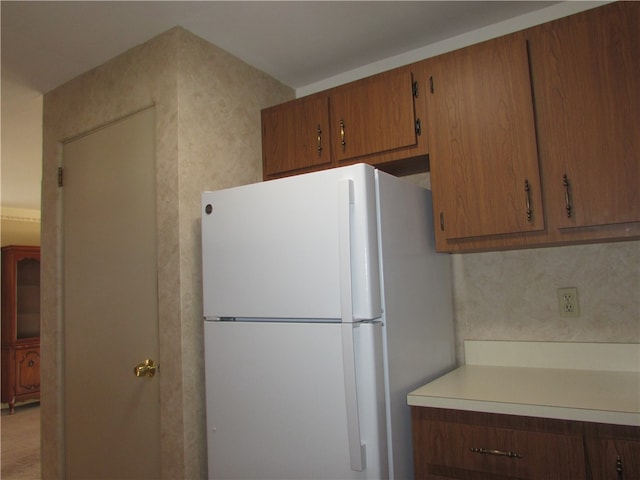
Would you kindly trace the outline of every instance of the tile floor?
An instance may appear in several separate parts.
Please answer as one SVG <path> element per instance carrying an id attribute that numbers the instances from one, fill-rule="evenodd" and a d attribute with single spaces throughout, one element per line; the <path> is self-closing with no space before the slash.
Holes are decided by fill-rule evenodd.
<path id="1" fill-rule="evenodd" d="M 9 416 L 9 409 L 3 409 L 0 419 L 1 441 L 0 476 L 3 480 L 37 480 L 41 478 L 40 459 L 40 409 L 39 402 L 16 406 L 14 414 Z"/>

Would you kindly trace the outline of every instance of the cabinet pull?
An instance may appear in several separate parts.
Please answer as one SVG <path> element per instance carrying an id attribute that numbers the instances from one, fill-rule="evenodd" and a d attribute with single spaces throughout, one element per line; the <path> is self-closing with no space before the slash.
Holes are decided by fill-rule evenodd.
<path id="1" fill-rule="evenodd" d="M 567 218 L 571 218 L 572 214 L 572 209 L 570 197 L 570 183 L 569 183 L 567 174 L 563 174 L 563 185 L 565 188 L 565 206 L 567 217 Z"/>
<path id="2" fill-rule="evenodd" d="M 531 222 L 532 220 L 531 200 L 530 197 L 530 186 L 528 180 L 525 180 L 524 188 L 526 195 L 526 211 L 527 221 Z"/>
<path id="3" fill-rule="evenodd" d="M 320 157 L 323 149 L 322 146 L 322 133 L 320 125 L 318 123 L 317 130 L 317 146 L 318 154 Z"/>
<path id="4" fill-rule="evenodd" d="M 623 467 L 622 460 L 621 456 L 617 456 L 616 464 L 616 468 L 617 476 L 618 480 L 624 480 L 623 473 Z"/>
<path id="5" fill-rule="evenodd" d="M 345 137 L 345 124 L 343 119 L 341 119 L 340 122 L 340 129 L 341 145 L 343 149 L 344 151 L 346 146 Z"/>
<path id="6" fill-rule="evenodd" d="M 508 452 L 492 449 L 474 448 L 469 449 L 474 453 L 484 454 L 496 456 L 505 456 L 505 457 L 518 459 L 523 458 L 523 455 L 516 453 L 508 451 Z"/>

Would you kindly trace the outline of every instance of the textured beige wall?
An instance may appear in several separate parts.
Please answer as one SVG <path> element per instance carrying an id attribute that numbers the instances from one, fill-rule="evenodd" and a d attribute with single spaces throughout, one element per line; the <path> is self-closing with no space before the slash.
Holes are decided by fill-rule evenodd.
<path id="1" fill-rule="evenodd" d="M 505 340 L 640 343 L 640 240 L 627 242 L 544 248 L 515 251 L 452 255 L 454 294 L 454 313 L 456 321 L 457 351 L 459 363 L 463 361 L 462 341 L 467 339 L 480 340 Z M 556 289 L 564 287 L 577 287 L 581 315 L 576 318 L 564 318 L 560 316 Z"/>
<path id="2" fill-rule="evenodd" d="M 62 407 L 61 262 L 62 241 L 61 222 L 61 194 L 56 182 L 62 142 L 153 105 L 156 110 L 156 135 L 160 352 L 164 363 L 161 377 L 161 441 L 163 478 L 204 478 L 206 474 L 202 337 L 199 207 L 200 190 L 261 180 L 260 109 L 293 98 L 293 90 L 180 28 L 175 28 L 125 53 L 46 94 L 44 100 L 42 243 L 43 261 L 42 318 L 42 478 L 63 478 Z"/>

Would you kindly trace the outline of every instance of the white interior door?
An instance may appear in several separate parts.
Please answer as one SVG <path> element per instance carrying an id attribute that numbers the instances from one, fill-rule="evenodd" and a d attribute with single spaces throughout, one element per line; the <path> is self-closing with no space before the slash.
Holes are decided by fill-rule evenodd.
<path id="1" fill-rule="evenodd" d="M 64 430 L 66 479 L 110 478 L 160 478 L 159 448 L 160 444 L 159 376 L 135 377 L 133 367 L 147 359 L 158 360 L 157 272 L 156 245 L 155 109 L 148 109 L 65 144 L 63 152 L 64 182 L 63 190 L 64 346 Z"/>

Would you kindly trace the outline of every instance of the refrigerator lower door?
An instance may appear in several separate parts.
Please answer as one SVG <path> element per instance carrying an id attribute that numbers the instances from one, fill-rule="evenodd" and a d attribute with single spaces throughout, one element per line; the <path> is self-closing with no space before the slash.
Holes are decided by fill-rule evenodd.
<path id="1" fill-rule="evenodd" d="M 205 348 L 209 477 L 213 479 L 350 479 L 387 478 L 387 465 L 383 380 L 381 372 L 381 325 L 372 323 L 347 326 L 343 324 L 207 321 L 205 325 Z M 363 470 L 352 470 L 349 440 L 345 365 L 355 364 L 358 402 L 358 418 L 363 454 Z M 343 344 L 344 328 L 352 328 L 355 357 L 345 358 Z"/>

